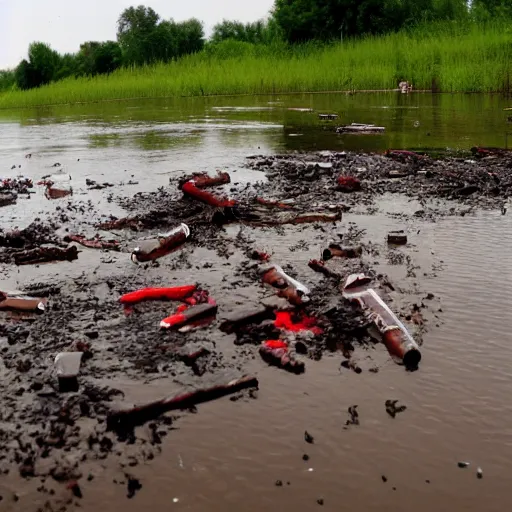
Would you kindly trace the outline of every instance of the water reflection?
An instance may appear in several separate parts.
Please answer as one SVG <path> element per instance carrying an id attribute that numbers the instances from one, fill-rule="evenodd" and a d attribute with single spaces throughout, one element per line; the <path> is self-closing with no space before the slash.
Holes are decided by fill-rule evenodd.
<path id="1" fill-rule="evenodd" d="M 192 98 L 174 98 L 97 103 L 86 105 L 66 105 L 14 111 L 0 111 L 0 121 L 24 127 L 41 127 L 42 131 L 66 123 L 67 144 L 85 137 L 90 148 L 133 146 L 143 150 L 171 150 L 176 147 L 199 144 L 205 130 L 219 130 L 222 144 L 231 147 L 237 144 L 248 144 L 255 147 L 267 145 L 277 150 L 303 150 L 320 149 L 381 151 L 388 148 L 415 148 L 426 147 L 468 149 L 475 145 L 505 147 L 507 130 L 506 99 L 498 95 L 436 94 L 415 93 L 407 95 L 387 91 L 386 93 L 368 93 L 296 94 L 292 95 Z M 334 130 L 337 124 L 348 124 L 353 122 L 378 124 L 387 128 L 385 134 L 368 136 L 336 135 Z M 319 120 L 318 113 L 335 113 L 340 117 L 335 121 Z M 36 138 L 44 135 L 41 130 L 32 134 Z M 98 133 L 98 128 L 108 129 L 108 133 Z M 173 129 L 184 133 L 175 134 Z"/>

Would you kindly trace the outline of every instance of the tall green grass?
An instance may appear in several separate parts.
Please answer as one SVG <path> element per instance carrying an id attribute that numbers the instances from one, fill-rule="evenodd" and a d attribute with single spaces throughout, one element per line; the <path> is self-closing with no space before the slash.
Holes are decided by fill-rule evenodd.
<path id="1" fill-rule="evenodd" d="M 511 86 L 512 30 L 505 25 L 486 26 L 443 24 L 426 26 L 411 31 L 323 46 L 313 44 L 295 48 L 279 45 L 271 47 L 229 42 L 169 64 L 116 70 L 112 75 L 92 78 L 68 79 L 26 92 L 14 91 L 0 94 L 0 108 L 25 107 L 41 105 L 135 98 L 182 96 L 254 94 L 298 92 L 386 89 L 396 88 L 398 81 L 405 79 L 413 83 L 416 89 L 433 89 L 448 92 L 509 92 Z"/>

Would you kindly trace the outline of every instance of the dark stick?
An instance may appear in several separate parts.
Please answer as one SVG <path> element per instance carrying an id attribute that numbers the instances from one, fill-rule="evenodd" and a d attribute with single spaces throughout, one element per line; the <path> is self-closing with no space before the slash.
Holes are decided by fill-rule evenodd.
<path id="1" fill-rule="evenodd" d="M 123 433 L 130 431 L 135 427 L 157 418 L 164 413 L 174 410 L 181 410 L 188 409 L 202 403 L 208 402 L 239 391 L 243 389 L 255 387 L 258 388 L 258 381 L 256 377 L 246 376 L 229 382 L 228 383 L 194 391 L 171 397 L 144 405 L 125 410 L 110 413 L 107 418 L 107 430 Z"/>

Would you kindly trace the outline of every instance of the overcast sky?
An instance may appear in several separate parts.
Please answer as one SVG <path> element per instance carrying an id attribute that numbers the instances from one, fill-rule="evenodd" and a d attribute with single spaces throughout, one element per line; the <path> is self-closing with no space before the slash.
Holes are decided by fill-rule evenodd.
<path id="1" fill-rule="evenodd" d="M 0 0 L 0 69 L 15 67 L 21 59 L 26 57 L 28 46 L 33 41 L 44 41 L 60 53 L 76 52 L 82 42 L 94 40 L 116 40 L 116 22 L 121 12 L 127 7 L 142 4 L 151 7 L 164 19 L 174 18 L 177 22 L 194 16 L 204 22 L 206 32 L 209 33 L 213 25 L 223 19 L 235 19 L 245 22 L 254 21 L 267 15 L 273 4 L 272 0 L 105 0 Z"/>

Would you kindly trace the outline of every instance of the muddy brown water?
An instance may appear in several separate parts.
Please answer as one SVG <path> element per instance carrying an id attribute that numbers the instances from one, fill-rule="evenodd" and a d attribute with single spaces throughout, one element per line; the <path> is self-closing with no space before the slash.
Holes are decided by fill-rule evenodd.
<path id="1" fill-rule="evenodd" d="M 160 510 L 311 510 L 322 506 L 327 510 L 506 510 L 511 496 L 509 471 L 512 452 L 512 406 L 509 399 L 512 360 L 508 308 L 512 300 L 510 262 L 512 218 L 495 210 L 428 222 L 411 216 L 421 206 L 402 196 L 384 196 L 376 204 L 378 211 L 370 216 L 363 208 L 344 215 L 343 222 L 323 233 L 308 226 L 280 231 L 247 228 L 257 247 L 273 252 L 275 261 L 292 264 L 307 285 L 318 283 L 321 277 L 307 268 L 308 259 L 318 256 L 327 239 L 345 231 L 351 223 L 366 231 L 362 241 L 375 243 L 381 255 L 365 256 L 402 291 L 402 298 L 393 306 L 398 309 L 433 294 L 425 313 L 428 330 L 423 336 L 421 369 L 410 374 L 390 360 L 383 347 L 357 352 L 362 374 L 340 369 L 341 355 L 328 355 L 318 362 L 308 361 L 306 374 L 297 377 L 266 366 L 257 358 L 246 363 L 244 370 L 258 374 L 260 386 L 257 400 L 222 400 L 199 406 L 197 414 L 184 415 L 163 442 L 157 458 L 128 469 L 143 485 L 133 500 L 127 500 L 124 472 L 111 460 L 90 468 L 96 479 L 82 482 L 81 510 L 139 510 L 145 507 Z M 20 172 L 36 179 L 55 170 L 51 166 L 58 161 L 73 176 L 74 202 L 93 201 L 96 213 L 124 213 L 110 196 L 129 196 L 140 191 L 153 191 L 184 171 L 227 169 L 235 184 L 262 179 L 261 174 L 244 168 L 244 157 L 254 153 L 270 153 L 296 149 L 349 149 L 380 150 L 388 146 L 466 149 L 476 144 L 504 146 L 507 128 L 502 109 L 507 104 L 498 97 L 444 95 L 436 97 L 421 95 L 338 96 L 320 95 L 273 98 L 129 102 L 6 113 L 0 114 L 0 160 L 6 176 L 16 175 L 11 165 L 21 165 Z M 107 254 L 86 250 L 76 262 L 25 268 L 0 267 L 0 289 L 20 288 L 33 281 L 62 282 L 96 271 L 101 275 L 128 275 L 134 271 L 128 254 Z M 213 291 L 224 313 L 251 301 L 256 289 L 235 289 L 230 296 L 215 294 L 225 273 L 214 252 L 199 248 L 190 255 L 193 265 L 211 261 L 214 267 L 194 271 L 194 277 Z M 12 472 L 0 479 L 0 510 L 37 510 L 50 498 L 36 491 L 39 481 L 23 482 Z M 336 112 L 351 122 L 374 122 L 388 127 L 386 136 L 338 137 L 325 130 L 312 113 L 285 110 L 289 106 Z M 62 202 L 45 200 L 38 187 L 34 196 L 2 209 L 2 228 L 23 227 L 33 218 L 51 214 Z M 122 388 L 134 403 L 163 397 L 177 389 L 171 379 L 163 378 L 144 383 L 120 380 L 110 384 Z M 391 264 L 386 257 L 385 232 L 405 227 L 410 244 L 397 250 L 410 257 L 418 268 L 408 274 L 406 265 Z M 392 420 L 385 412 L 385 400 L 397 399 L 408 408 Z M 357 404 L 361 423 L 344 429 L 348 407 Z M 87 191 L 85 178 L 115 184 L 115 188 Z M 227 336 L 218 341 L 227 355 L 234 353 L 233 337 Z M 171 277 L 178 282 L 188 279 L 191 271 L 177 270 Z M 57 484 L 54 499 L 67 499 L 70 492 Z M 313 445 L 304 442 L 305 429 L 316 438 Z M 239 227 L 230 225 L 226 235 L 236 236 Z M 467 469 L 457 468 L 458 461 L 472 462 Z M 476 468 L 483 468 L 483 480 L 476 479 Z M 149 283 L 157 271 L 148 270 Z M 132 178 L 138 185 L 125 184 Z M 377 365 L 378 373 L 368 371 Z"/>

